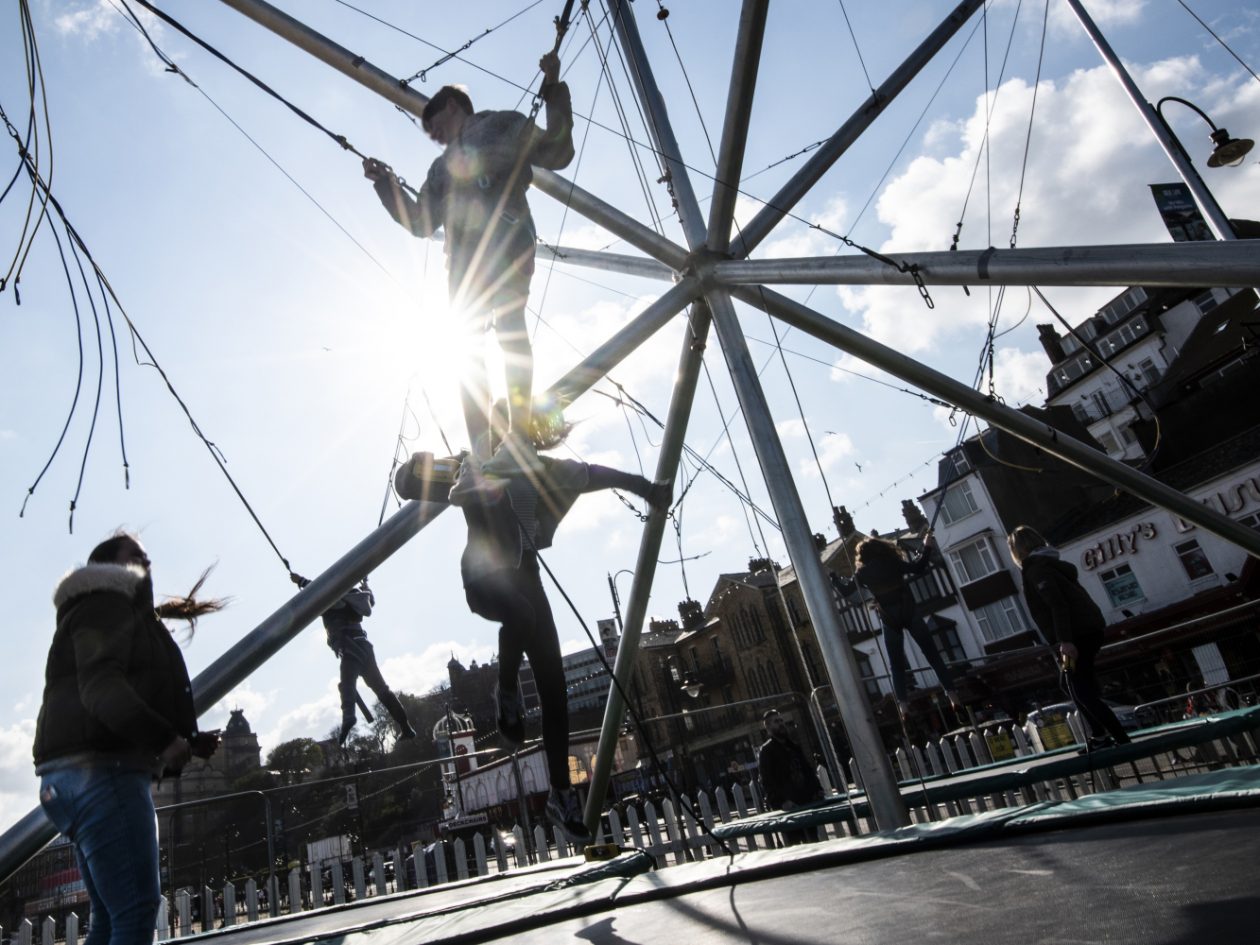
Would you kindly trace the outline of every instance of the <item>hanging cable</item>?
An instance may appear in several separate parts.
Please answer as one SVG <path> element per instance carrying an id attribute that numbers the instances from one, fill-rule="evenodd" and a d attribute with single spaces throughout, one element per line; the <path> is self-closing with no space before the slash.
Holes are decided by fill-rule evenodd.
<path id="1" fill-rule="evenodd" d="M 1031 145 L 1031 140 L 1041 74 L 1044 61 L 1045 45 L 1048 28 L 1048 16 L 1049 0 L 1046 0 L 1043 12 L 1043 19 L 1038 60 L 1026 133 L 1015 208 L 1013 215 L 1012 229 L 1009 245 L 1011 249 L 1016 249 L 1018 228 L 1020 223 L 1022 198 Z"/>
<path id="2" fill-rule="evenodd" d="M 876 91 L 863 57 L 861 51 L 859 44 L 843 0 L 839 0 L 839 5 L 854 46 L 860 64 L 866 79 L 867 85 L 873 95 L 875 95 Z"/>
<path id="3" fill-rule="evenodd" d="M 1215 32 L 1211 28 L 1205 21 L 1194 12 L 1184 0 L 1177 0 L 1180 4 L 1228 53 L 1255 79 L 1260 83 L 1260 76 Z"/>
<path id="4" fill-rule="evenodd" d="M 418 78 L 422 83 L 427 82 L 427 74 L 437 68 L 454 59 L 459 58 L 459 54 L 465 52 L 473 45 L 542 3 L 544 0 L 535 0 L 525 7 L 494 26 L 487 28 L 481 33 L 471 38 L 455 50 L 444 54 L 441 58 L 407 78 L 401 80 L 400 84 L 406 86 Z"/>

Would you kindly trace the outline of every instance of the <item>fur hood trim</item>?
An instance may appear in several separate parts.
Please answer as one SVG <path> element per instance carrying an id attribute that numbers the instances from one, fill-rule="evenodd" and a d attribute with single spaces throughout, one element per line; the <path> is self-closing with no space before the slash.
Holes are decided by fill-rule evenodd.
<path id="1" fill-rule="evenodd" d="M 86 565 L 68 572 L 59 582 L 54 592 L 53 603 L 58 609 L 71 599 L 93 592 L 110 592 L 119 593 L 134 600 L 138 588 L 145 578 L 145 570 L 137 565 L 124 565 L 108 563 Z"/>

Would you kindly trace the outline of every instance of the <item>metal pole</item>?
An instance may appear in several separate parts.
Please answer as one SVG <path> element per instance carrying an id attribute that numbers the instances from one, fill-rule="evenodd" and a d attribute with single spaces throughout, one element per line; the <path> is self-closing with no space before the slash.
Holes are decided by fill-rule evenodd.
<path id="1" fill-rule="evenodd" d="M 551 385 L 545 395 L 560 403 L 570 403 L 596 383 L 670 320 L 696 297 L 700 285 L 694 279 L 688 278 L 674 286 L 557 381 Z"/>
<path id="2" fill-rule="evenodd" d="M 948 42 L 984 0 L 963 0 L 954 10 L 875 91 L 742 230 L 741 236 L 733 242 L 732 254 L 737 257 L 747 256 L 764 240 L 778 223 L 807 193 L 909 83 Z"/>
<path id="3" fill-rule="evenodd" d="M 733 288 L 734 296 L 777 317 L 783 321 L 956 406 L 1021 439 L 1156 506 L 1162 507 L 1238 546 L 1260 558 L 1260 533 L 1243 525 L 1147 475 L 1019 411 L 1006 407 L 961 383 L 773 291 L 759 287 Z"/>
<path id="4" fill-rule="evenodd" d="M 704 221 L 670 122 L 664 100 L 655 81 L 654 75 L 646 55 L 629 0 L 612 0 L 612 14 L 622 48 L 630 64 L 630 73 L 638 97 L 649 117 L 648 126 L 677 205 L 679 217 L 688 246 L 693 252 L 704 245 L 706 237 Z"/>
<path id="5" fill-rule="evenodd" d="M 661 511 L 651 508 L 644 527 L 625 614 L 624 626 L 613 669 L 614 678 L 610 686 L 584 813 L 586 825 L 594 834 L 597 830 L 614 759 L 618 733 L 625 713 L 624 694 L 631 686 L 648 601 L 664 534 L 666 517 Z M 656 481 L 675 481 L 699 377 L 711 319 L 706 305 L 699 303 L 692 307 L 688 333 L 680 357 L 676 381 L 663 432 L 655 477 Z"/>
<path id="6" fill-rule="evenodd" d="M 1152 105 L 1145 98 L 1115 52 L 1100 31 L 1079 0 L 1066 0 L 1106 63 L 1110 66 L 1128 96 L 1163 148 L 1168 157 L 1194 196 L 1215 236 L 1220 240 L 1235 240 L 1236 236 L 1225 214 L 1190 161 L 1179 141 Z"/>
<path id="7" fill-rule="evenodd" d="M 897 264 L 917 267 L 918 275 L 929 285 L 1145 286 L 1160 287 L 1251 287 L 1260 284 L 1260 240 L 1235 240 L 1099 246 L 900 253 L 889 254 Z M 795 284 L 914 285 L 913 273 L 862 254 L 823 258 L 813 257 L 718 261 L 711 266 L 713 277 L 722 284 Z"/>
<path id="8" fill-rule="evenodd" d="M 427 97 L 359 56 L 262 0 L 221 0 L 227 5 L 411 114 L 419 116 L 428 101 Z M 628 243 L 675 268 L 682 268 L 686 253 L 676 244 L 550 170 L 534 168 L 533 182 L 539 189 L 597 223 Z"/>
<path id="9" fill-rule="evenodd" d="M 674 269 L 650 258 L 581 249 L 567 246 L 554 246 L 539 241 L 537 251 L 561 263 L 655 280 L 674 281 L 678 276 Z"/>
<path id="10" fill-rule="evenodd" d="M 821 563 L 793 477 L 730 298 L 724 290 L 716 289 L 706 292 L 721 346 L 782 532 L 784 543 L 800 584 L 804 600 L 838 701 L 877 825 L 884 830 L 909 824 L 909 818 L 869 705 L 863 694 L 860 676 L 846 634 L 839 621 L 831 587 Z"/>
<path id="11" fill-rule="evenodd" d="M 769 0 L 745 0 L 742 8 L 731 73 L 723 132 L 719 152 L 708 226 L 708 248 L 715 252 L 725 252 L 729 247 L 731 227 L 747 140 L 751 108 L 760 60 Z"/>

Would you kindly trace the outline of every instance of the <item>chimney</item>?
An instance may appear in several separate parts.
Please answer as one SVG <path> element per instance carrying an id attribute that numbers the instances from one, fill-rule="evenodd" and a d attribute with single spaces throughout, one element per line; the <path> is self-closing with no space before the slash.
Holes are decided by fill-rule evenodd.
<path id="1" fill-rule="evenodd" d="M 833 520 L 842 539 L 847 539 L 855 533 L 856 529 L 852 517 L 848 512 L 845 506 L 833 506 Z"/>
<path id="2" fill-rule="evenodd" d="M 1060 337 L 1053 326 L 1049 324 L 1037 324 L 1037 328 L 1040 341 L 1045 352 L 1053 364 L 1058 364 L 1066 358 Z"/>
<path id="3" fill-rule="evenodd" d="M 902 500 L 902 513 L 908 527 L 913 532 L 920 533 L 927 527 L 928 523 L 927 518 L 913 500 Z"/>
<path id="4" fill-rule="evenodd" d="M 689 598 L 678 603 L 678 610 L 683 628 L 690 629 L 697 627 L 703 622 L 703 607 L 698 601 Z"/>

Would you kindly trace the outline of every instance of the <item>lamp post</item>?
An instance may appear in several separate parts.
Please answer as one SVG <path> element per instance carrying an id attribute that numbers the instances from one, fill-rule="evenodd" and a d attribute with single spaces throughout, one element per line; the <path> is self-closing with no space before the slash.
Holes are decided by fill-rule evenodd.
<path id="1" fill-rule="evenodd" d="M 1231 224 L 1191 162 L 1186 151 L 1164 119 L 1158 106 L 1153 106 L 1145 99 L 1140 90 L 1079 0 L 1066 0 L 1100 53 L 1117 77 L 1125 91 L 1162 146 L 1199 205 L 1210 228 L 1218 240 L 1232 240 L 1237 238 Z M 1212 167 L 1225 166 L 1240 161 L 1254 143 L 1247 139 L 1235 141 L 1223 129 L 1219 129 L 1206 114 L 1183 99 L 1167 97 L 1158 104 L 1173 100 L 1189 106 L 1213 127 L 1212 139 L 1218 145 L 1208 163 Z"/>

